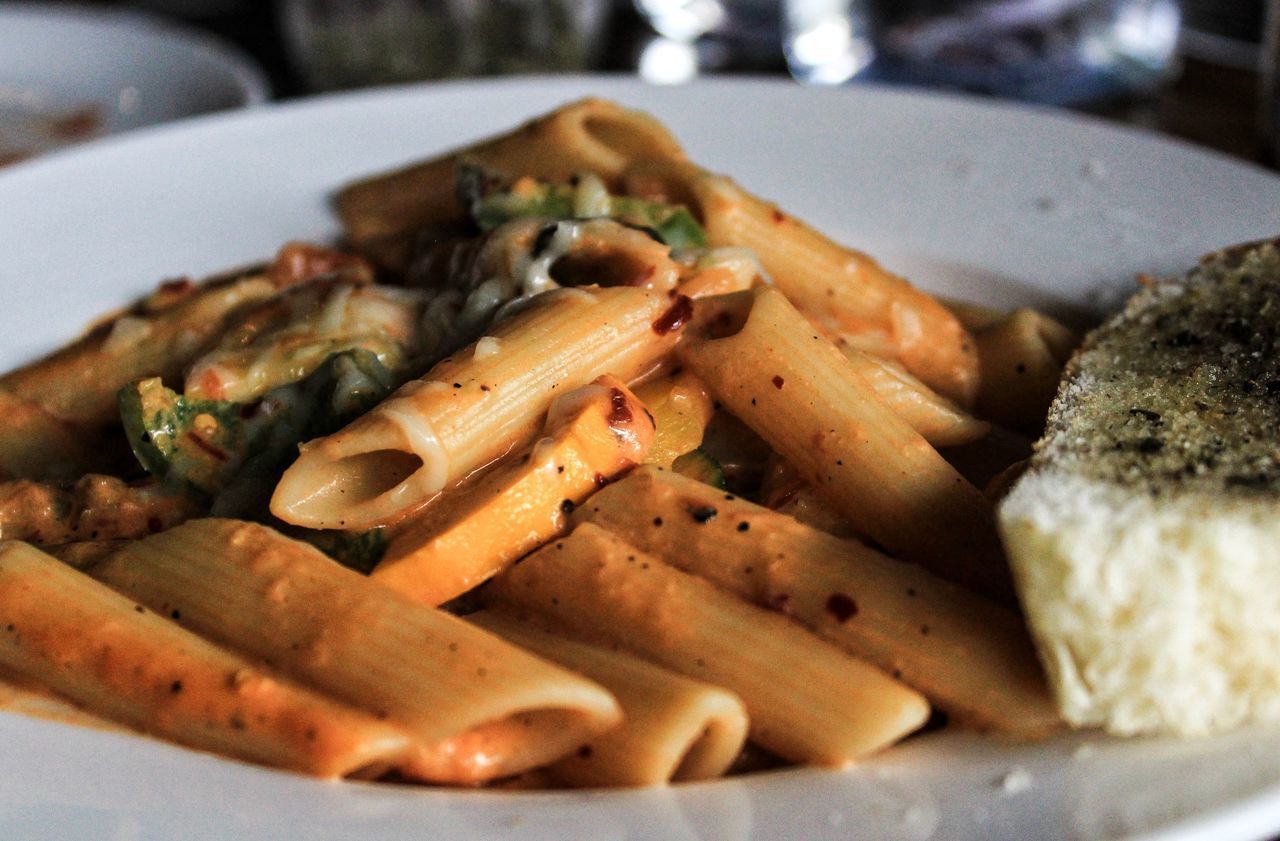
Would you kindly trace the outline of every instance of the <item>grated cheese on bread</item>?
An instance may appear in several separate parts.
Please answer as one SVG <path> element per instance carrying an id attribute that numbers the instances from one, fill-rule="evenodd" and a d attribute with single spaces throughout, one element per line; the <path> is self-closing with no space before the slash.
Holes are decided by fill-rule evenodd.
<path id="1" fill-rule="evenodd" d="M 999 524 L 1031 631 L 1065 719 L 1076 726 L 1101 726 L 1119 735 L 1162 731 L 1197 736 L 1255 721 L 1280 722 L 1280 240 L 1237 247 L 1208 256 L 1185 278 L 1148 284 L 1121 312 L 1090 335 L 1070 363 L 1030 467 L 999 506 Z"/>

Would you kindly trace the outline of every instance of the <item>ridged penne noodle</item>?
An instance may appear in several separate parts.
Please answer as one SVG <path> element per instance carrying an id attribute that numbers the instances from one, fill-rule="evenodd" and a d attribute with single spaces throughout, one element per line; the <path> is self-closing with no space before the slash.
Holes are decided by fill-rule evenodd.
<path id="1" fill-rule="evenodd" d="M 620 651 L 569 638 L 510 613 L 483 611 L 468 615 L 466 620 L 600 683 L 617 698 L 624 714 L 623 723 L 593 740 L 590 744 L 547 767 L 552 778 L 577 786 L 651 786 L 671 782 L 714 778 L 724 773 L 742 750 L 748 726 L 746 711 L 739 697 L 722 688 L 690 679 Z"/>
<path id="2" fill-rule="evenodd" d="M 1022 736 L 1041 736 L 1061 726 L 1025 627 L 1017 614 L 909 564 L 893 560 L 853 540 L 842 540 L 807 527 L 787 517 L 682 476 L 645 467 L 600 492 L 574 514 L 574 522 L 591 522 L 615 532 L 622 539 L 688 572 L 702 576 L 752 602 L 790 616 L 824 638 L 891 673 L 921 692 L 956 720 L 975 726 Z"/>
<path id="3" fill-rule="evenodd" d="M 898 360 L 911 372 L 933 388 L 964 405 L 971 405 L 978 383 L 977 359 L 970 337 L 954 316 L 935 299 L 888 271 L 864 253 L 837 244 L 804 223 L 742 189 L 728 177 L 712 174 L 689 162 L 673 159 L 640 162 L 626 174 L 629 192 L 686 205 L 704 226 L 711 246 L 744 246 L 754 250 L 771 279 L 799 308 L 861 346 Z"/>
<path id="4" fill-rule="evenodd" d="M 0 711 L 106 731 L 136 732 L 118 722 L 94 714 L 67 699 L 29 681 L 17 678 L 0 668 Z"/>
<path id="5" fill-rule="evenodd" d="M 607 375 L 584 387 L 559 396 L 551 404 L 544 433 L 522 457 L 504 463 L 471 484 L 445 495 L 400 526 L 371 578 L 424 604 L 439 605 L 468 591 L 502 570 L 505 566 L 564 531 L 569 511 L 608 480 L 642 461 L 655 430 L 643 406 L 621 381 Z"/>
<path id="6" fill-rule="evenodd" d="M 0 667 L 69 698 L 94 713 L 195 748 L 324 777 L 376 774 L 396 766 L 404 757 L 410 741 L 400 729 L 272 675 L 245 658 L 222 649 L 25 543 L 10 542 L 0 545 Z"/>
<path id="7" fill-rule="evenodd" d="M 923 698 L 876 668 L 820 640 L 789 619 L 750 604 L 700 578 L 685 574 L 588 522 L 516 564 L 490 583 L 485 597 L 500 606 L 545 617 L 586 638 L 620 646 L 678 673 L 725 687 L 742 698 L 750 718 L 750 739 L 790 761 L 843 766 L 897 741 L 926 722 L 929 707 Z"/>
<path id="8" fill-rule="evenodd" d="M 971 415 L 953 401 L 935 392 L 896 363 L 856 349 L 847 345 L 838 345 L 853 369 L 864 378 L 874 391 L 877 398 L 935 447 L 951 446 L 972 442 L 987 434 L 991 425 Z"/>
<path id="9" fill-rule="evenodd" d="M 0 482 L 0 539 L 22 540 L 40 545 L 54 545 L 73 542 L 137 538 L 170 527 L 202 513 L 201 506 L 181 491 L 152 482 L 130 484 L 111 476 L 87 475 L 73 483 L 37 482 L 26 480 Z"/>
<path id="10" fill-rule="evenodd" d="M 648 158 L 683 158 L 682 148 L 666 128 L 649 116 L 600 99 L 587 99 L 565 106 L 505 134 L 485 140 L 425 162 L 349 185 L 338 193 L 335 203 L 348 239 L 357 246 L 400 235 L 428 225 L 452 222 L 465 212 L 456 195 L 456 181 L 460 164 L 472 163 L 513 175 L 527 175 L 550 180 L 566 180 L 580 171 L 593 172 L 612 186 L 629 164 Z"/>
<path id="11" fill-rule="evenodd" d="M 0 376 L 0 390 L 40 405 L 60 419 L 89 428 L 118 423 L 117 391 L 128 382 L 157 375 L 167 382 L 179 382 L 187 367 L 225 328 L 233 317 L 276 294 L 280 290 L 322 276 L 339 277 L 350 283 L 370 283 L 374 276 L 365 259 L 321 246 L 295 242 L 284 245 L 270 264 L 214 276 L 198 284 L 188 279 L 168 281 L 127 310 L 100 320 L 81 338 L 43 358 Z"/>
<path id="12" fill-rule="evenodd" d="M 128 448 L 123 440 L 112 440 L 104 430 L 83 427 L 58 418 L 37 402 L 0 390 L 0 479 L 64 480 L 77 478 L 87 473 L 108 471 L 125 463 Z"/>
<path id="13" fill-rule="evenodd" d="M 853 370 L 837 348 L 810 328 L 806 320 L 776 289 L 766 287 L 752 292 L 754 303 L 740 330 L 720 339 L 691 335 L 680 348 L 680 359 L 712 389 L 719 400 L 788 460 L 856 529 L 902 559 L 918 562 L 946 577 L 1010 599 L 1012 589 L 996 536 L 990 506 L 923 438 L 879 400 L 865 379 Z"/>
<path id="14" fill-rule="evenodd" d="M 972 333 L 976 332 L 999 320 L 1007 315 L 1007 311 L 979 304 L 969 301 L 946 297 L 938 298 L 943 304 L 960 322 L 964 327 Z"/>
<path id="15" fill-rule="evenodd" d="M 820 336 L 827 335 L 846 358 L 848 365 L 864 379 L 881 401 L 934 446 L 948 446 L 976 440 L 986 434 L 990 425 L 969 413 L 952 400 L 936 392 L 904 369 L 900 363 L 856 348 L 837 335 L 832 337 L 820 324 L 808 321 Z M 697 299 L 693 327 L 713 335 L 730 333 L 747 318 L 757 296 L 751 292 L 746 291 Z"/>
<path id="16" fill-rule="evenodd" d="M 193 398 L 250 402 L 273 388 L 303 379 L 333 354 L 357 348 L 371 352 L 388 370 L 399 371 L 417 353 L 418 327 L 426 297 L 420 291 L 373 284 L 321 279 L 292 287 L 249 309 L 230 322 L 216 344 L 194 360 L 186 374 L 184 394 Z"/>
<path id="17" fill-rule="evenodd" d="M 408 776 L 441 782 L 474 783 L 527 770 L 572 751 L 618 721 L 617 702 L 599 686 L 531 656 L 449 614 L 423 606 L 331 561 L 313 548 L 258 525 L 234 520 L 197 520 L 128 545 L 89 568 L 89 574 L 143 604 L 224 645 L 252 655 L 290 677 L 373 714 L 411 735 L 410 751 L 398 769 Z"/>
<path id="18" fill-rule="evenodd" d="M 39 404 L 61 420 L 88 426 L 100 426 L 118 420 L 117 391 L 132 380 L 157 375 L 169 381 L 179 381 L 185 369 L 210 339 L 219 333 L 229 315 L 274 295 L 278 286 L 264 275 L 250 275 L 192 289 L 157 311 L 141 311 L 123 314 L 93 329 L 82 338 L 44 358 L 0 377 L 0 390 Z"/>
<path id="19" fill-rule="evenodd" d="M 680 281 L 679 292 L 695 299 L 716 295 L 724 295 L 747 290 L 763 282 L 766 274 L 758 258 L 751 249 L 738 247 L 723 247 L 711 249 L 693 259 Z"/>
<path id="20" fill-rule="evenodd" d="M 982 374 L 977 407 L 986 417 L 1012 428 L 1027 430 L 1037 434 L 1042 426 L 1049 406 L 1057 392 L 1064 366 L 1079 342 L 1079 336 L 1053 319 L 1034 310 L 1023 308 L 1010 313 L 975 333 Z"/>
<path id="21" fill-rule="evenodd" d="M 315 528 L 361 529 L 388 523 L 532 438 L 555 394 L 575 389 L 608 372 L 627 382 L 650 369 L 673 348 L 691 309 L 689 300 L 637 288 L 565 288 L 540 295 L 518 314 L 498 323 L 488 335 L 433 367 L 422 379 L 408 384 L 367 414 L 334 435 L 305 444 L 297 461 L 283 474 L 271 502 L 272 513 L 289 523 Z"/>

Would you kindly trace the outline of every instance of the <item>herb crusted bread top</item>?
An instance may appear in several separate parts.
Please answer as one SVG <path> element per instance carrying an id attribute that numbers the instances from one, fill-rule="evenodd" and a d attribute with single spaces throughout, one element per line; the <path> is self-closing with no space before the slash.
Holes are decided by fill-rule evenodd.
<path id="1" fill-rule="evenodd" d="M 1152 283 L 1130 301 L 1125 311 L 1091 334 L 1069 366 L 1036 462 L 1053 462 L 1082 476 L 1159 496 L 1193 493 L 1239 497 L 1275 497 L 1280 494 L 1280 249 L 1275 241 L 1212 254 L 1183 280 Z"/>

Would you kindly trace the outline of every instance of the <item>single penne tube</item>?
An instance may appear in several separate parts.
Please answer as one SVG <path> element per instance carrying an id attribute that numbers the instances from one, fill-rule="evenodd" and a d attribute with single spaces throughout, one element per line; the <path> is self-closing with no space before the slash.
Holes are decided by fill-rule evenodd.
<path id="1" fill-rule="evenodd" d="M 953 401 L 934 391 L 895 362 L 837 343 L 849 364 L 873 389 L 878 399 L 935 447 L 960 445 L 974 441 L 984 436 L 990 430 L 990 424 L 973 416 Z"/>
<path id="2" fill-rule="evenodd" d="M 866 381 L 880 400 L 934 446 L 947 446 L 972 441 L 985 435 L 990 424 L 976 418 L 950 399 L 938 393 L 907 371 L 900 363 L 853 346 L 838 334 L 832 335 L 810 317 L 809 322 L 820 335 L 826 335 L 846 358 L 848 365 Z M 716 296 L 697 299 L 692 327 L 716 335 L 730 333 L 745 320 L 755 301 L 755 292 L 738 291 Z"/>
<path id="3" fill-rule="evenodd" d="M 556 398 L 551 404 L 543 435 L 520 457 L 504 463 L 472 483 L 444 495 L 407 521 L 399 524 L 383 558 L 371 575 L 374 580 L 426 604 L 439 605 L 472 589 L 520 557 L 564 531 L 569 511 L 608 480 L 642 461 L 655 431 L 645 408 L 620 380 L 607 376 Z"/>
<path id="4" fill-rule="evenodd" d="M 988 434 L 972 443 L 946 448 L 942 451 L 945 458 L 971 483 L 983 489 L 985 494 L 991 499 L 990 486 L 991 481 L 1016 464 L 1024 463 L 1033 453 L 1034 440 L 1026 435 L 993 425 Z"/>
<path id="5" fill-rule="evenodd" d="M 598 685 L 530 655 L 446 613 L 424 606 L 333 562 L 311 546 L 286 538 L 266 527 L 241 521 L 204 519 L 131 543 L 87 569 L 91 576 L 206 637 L 261 660 L 278 671 L 398 726 L 411 736 L 410 753 L 398 770 L 409 776 L 438 782 L 473 783 L 521 772 L 567 754 L 617 722 L 620 714 L 613 698 Z"/>
<path id="6" fill-rule="evenodd" d="M 160 376 L 169 381 L 180 381 L 186 366 L 222 328 L 229 316 L 276 293 L 278 286 L 264 275 L 254 274 L 189 289 L 177 300 L 153 312 L 145 307 L 118 316 L 96 327 L 80 339 L 50 355 L 0 377 L 0 390 L 38 404 L 63 421 L 89 426 L 99 426 L 118 420 L 117 391 L 129 382 L 146 376 Z"/>
<path id="7" fill-rule="evenodd" d="M 916 565 L 896 561 L 856 541 L 840 539 L 808 527 L 791 518 L 671 472 L 644 467 L 598 493 L 573 515 L 574 522 L 591 522 L 612 531 L 630 544 L 753 602 L 790 616 L 827 640 L 872 663 L 920 691 L 957 722 L 1023 737 L 1038 737 L 1062 726 L 1025 627 L 1016 613 L 931 574 Z"/>
<path id="8" fill-rule="evenodd" d="M 548 180 L 566 180 L 580 172 L 594 173 L 613 186 L 624 169 L 640 158 L 683 158 L 681 146 L 662 125 L 649 116 L 600 99 L 585 99 L 562 107 L 509 132 L 423 162 L 348 185 L 337 194 L 335 204 L 348 240 L 358 245 L 394 237 L 427 225 L 445 224 L 461 217 L 465 210 L 456 197 L 457 176 L 460 165 L 471 163 L 512 175 L 526 175 Z"/>
<path id="9" fill-rule="evenodd" d="M 127 443 L 121 438 L 113 439 L 106 430 L 84 427 L 58 418 L 37 402 L 0 390 L 0 479 L 69 480 L 91 473 L 108 470 L 125 463 L 128 453 Z"/>
<path id="10" fill-rule="evenodd" d="M 766 274 L 755 252 L 748 248 L 738 247 L 720 247 L 688 255 L 679 255 L 687 265 L 679 284 L 679 291 L 693 299 L 744 291 L 763 282 Z"/>
<path id="11" fill-rule="evenodd" d="M 1040 433 L 1050 404 L 1057 393 L 1064 366 L 1079 342 L 1079 336 L 1053 319 L 1032 309 L 1021 308 L 975 332 L 982 374 L 977 406 L 984 416 L 1009 427 Z"/>
<path id="12" fill-rule="evenodd" d="M 271 501 L 271 513 L 291 524 L 324 529 L 361 529 L 389 523 L 533 438 L 553 397 L 608 373 L 629 382 L 648 370 L 673 349 L 691 310 L 690 300 L 637 288 L 610 288 L 567 288 L 539 294 L 518 314 L 499 322 L 488 335 L 434 366 L 422 379 L 407 384 L 376 408 L 333 435 L 303 445 L 298 459 L 282 476 Z"/>
<path id="13" fill-rule="evenodd" d="M 295 685 L 202 638 L 29 545 L 17 541 L 0 544 L 0 668 L 53 691 L 99 715 L 191 747 L 323 777 L 375 775 L 399 765 L 409 747 L 409 739 L 399 728 Z"/>
<path id="14" fill-rule="evenodd" d="M 951 311 L 964 327 L 972 333 L 979 331 L 1006 316 L 1008 311 L 979 304 L 973 302 L 949 297 L 938 298 L 946 308 Z"/>
<path id="15" fill-rule="evenodd" d="M 322 276 L 339 277 L 351 283 L 370 283 L 374 272 L 364 259 L 324 247 L 295 242 L 284 245 L 270 263 L 219 275 L 198 283 L 186 278 L 167 281 L 138 303 L 97 323 L 81 338 L 41 359 L 0 376 L 0 390 L 38 404 L 62 420 L 90 428 L 119 422 L 117 392 L 126 384 L 145 377 L 160 376 L 167 382 L 180 382 L 188 365 L 223 331 L 234 317 L 275 295 L 279 290 Z"/>
<path id="16" fill-rule="evenodd" d="M 127 732 L 132 730 L 120 723 L 92 713 L 67 699 L 24 679 L 19 679 L 0 668 L 0 711 L 100 730 Z"/>
<path id="17" fill-rule="evenodd" d="M 670 782 L 708 779 L 722 775 L 741 752 L 749 723 L 741 700 L 726 689 L 682 676 L 626 653 L 568 637 L 512 613 L 487 610 L 468 615 L 465 619 L 523 648 L 580 673 L 608 689 L 617 699 L 624 715 L 623 723 L 546 768 L 554 779 L 580 787 L 653 786 Z"/>
<path id="18" fill-rule="evenodd" d="M 714 412 L 713 402 L 705 385 L 688 371 L 678 371 L 636 386 L 635 393 L 654 420 L 655 432 L 652 445 L 643 461 L 668 468 L 675 459 L 699 447 L 703 440 L 706 428 Z"/>
<path id="19" fill-rule="evenodd" d="M 796 762 L 833 766 L 845 765 L 885 747 L 922 726 L 930 709 L 922 697 L 880 670 L 823 641 L 786 617 L 750 604 L 703 579 L 689 575 L 641 551 L 589 522 L 496 576 L 484 593 L 498 606 L 546 618 L 585 638 L 621 647 L 675 672 L 724 687 L 741 697 L 750 717 L 749 738 L 785 759 Z"/>
<path id="20" fill-rule="evenodd" d="M 801 309 L 838 333 L 864 337 L 862 341 L 895 358 L 934 389 L 964 405 L 971 405 L 978 383 L 977 359 L 970 336 L 953 314 L 931 296 L 884 268 L 868 255 L 836 243 L 798 219 L 750 193 L 725 176 L 713 174 L 683 159 L 641 160 L 626 175 L 629 191 L 687 206 L 704 227 L 711 246 L 744 246 L 754 250 L 774 283 Z"/>
<path id="21" fill-rule="evenodd" d="M 721 338 L 691 335 L 679 351 L 681 360 L 711 388 L 718 399 L 793 465 L 861 534 L 873 539 L 897 557 L 922 564 L 940 575 L 1011 600 L 1012 588 L 996 535 L 990 504 L 913 429 L 878 399 L 874 391 L 831 342 L 819 335 L 777 289 L 763 287 L 752 292 L 754 302 L 741 328 Z"/>

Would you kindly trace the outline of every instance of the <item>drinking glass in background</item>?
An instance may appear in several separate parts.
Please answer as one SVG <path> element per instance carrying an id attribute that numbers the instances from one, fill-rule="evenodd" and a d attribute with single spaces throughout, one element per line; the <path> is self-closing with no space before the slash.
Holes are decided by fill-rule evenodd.
<path id="1" fill-rule="evenodd" d="M 804 83 L 839 84 L 855 80 L 870 80 L 962 90 L 1052 105 L 1077 106 L 1156 92 L 1174 73 L 1181 14 L 1176 0 L 784 0 L 785 46 L 790 72 Z"/>
<path id="2" fill-rule="evenodd" d="M 1259 137 L 1261 157 L 1269 165 L 1280 168 L 1280 0 L 1267 0 L 1259 65 Z"/>
<path id="3" fill-rule="evenodd" d="M 431 79 L 582 70 L 592 65 L 611 0 L 282 0 L 280 8 L 282 34 L 297 71 L 311 92 Z"/>

